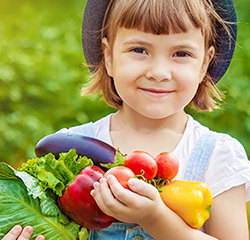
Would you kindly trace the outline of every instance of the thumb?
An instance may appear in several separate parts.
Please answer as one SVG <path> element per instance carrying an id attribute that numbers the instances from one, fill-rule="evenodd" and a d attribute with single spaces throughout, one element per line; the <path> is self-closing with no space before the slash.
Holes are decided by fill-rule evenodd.
<path id="1" fill-rule="evenodd" d="M 159 194 L 158 190 L 152 185 L 147 183 L 142 180 L 136 179 L 137 178 L 132 178 L 130 179 L 129 179 L 128 183 L 130 190 L 131 190 L 136 193 L 140 195 L 144 196 L 152 200 L 154 200 Z"/>

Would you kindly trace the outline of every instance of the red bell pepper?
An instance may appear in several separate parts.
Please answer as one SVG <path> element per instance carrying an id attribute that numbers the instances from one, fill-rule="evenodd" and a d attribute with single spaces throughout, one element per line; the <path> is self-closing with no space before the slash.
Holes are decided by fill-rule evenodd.
<path id="1" fill-rule="evenodd" d="M 93 188 L 93 183 L 100 180 L 100 179 L 104 174 L 103 170 L 96 166 L 88 166 L 82 170 L 78 176 L 65 189 L 62 196 L 58 201 L 60 209 L 69 217 L 74 221 L 80 225 L 87 228 L 87 229 L 96 230 L 108 227 L 114 220 L 114 218 L 109 216 L 102 212 L 96 203 L 94 199 L 90 194 L 90 193 Z"/>

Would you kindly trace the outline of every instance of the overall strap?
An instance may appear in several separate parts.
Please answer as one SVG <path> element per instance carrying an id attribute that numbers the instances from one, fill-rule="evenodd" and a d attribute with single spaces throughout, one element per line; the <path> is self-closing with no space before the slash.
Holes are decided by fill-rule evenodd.
<path id="1" fill-rule="evenodd" d="M 221 134 L 213 131 L 209 131 L 205 133 L 204 133 L 198 140 L 196 144 L 191 153 L 189 160 L 188 160 L 183 180 L 188 181 L 197 181 L 201 182 L 204 181 L 205 175 L 209 161 L 211 155 L 215 145 Z"/>

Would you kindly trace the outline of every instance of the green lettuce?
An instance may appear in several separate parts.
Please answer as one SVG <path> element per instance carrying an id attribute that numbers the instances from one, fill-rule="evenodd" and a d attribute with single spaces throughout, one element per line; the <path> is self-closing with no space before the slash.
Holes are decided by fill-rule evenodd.
<path id="1" fill-rule="evenodd" d="M 71 150 L 67 153 L 62 153 L 57 161 L 51 153 L 41 158 L 37 158 L 29 160 L 17 171 L 5 163 L 0 163 L 0 239 L 16 224 L 23 226 L 31 225 L 34 228 L 33 239 L 40 234 L 44 235 L 46 239 L 53 240 L 74 240 L 78 239 L 82 240 L 86 240 L 88 236 L 88 231 L 84 228 L 72 221 L 60 211 L 56 203 L 57 197 L 62 195 L 63 190 L 80 172 L 83 168 L 89 165 L 93 165 L 92 161 L 85 157 L 78 157 L 75 150 Z"/>
<path id="2" fill-rule="evenodd" d="M 44 157 L 32 159 L 23 164 L 19 171 L 26 172 L 40 181 L 40 184 L 44 191 L 51 189 L 57 196 L 62 196 L 62 192 L 64 188 L 74 180 L 74 179 L 81 171 L 85 167 L 93 164 L 92 160 L 86 157 L 82 157 L 77 155 L 75 150 L 71 149 L 68 153 L 61 153 L 58 160 L 56 159 L 54 155 L 50 153 Z"/>

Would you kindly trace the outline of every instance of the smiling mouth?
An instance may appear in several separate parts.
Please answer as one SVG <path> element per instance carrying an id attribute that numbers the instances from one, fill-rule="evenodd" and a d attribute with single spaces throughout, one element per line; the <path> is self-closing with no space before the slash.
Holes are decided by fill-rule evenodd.
<path id="1" fill-rule="evenodd" d="M 142 91 L 151 95 L 158 96 L 166 96 L 173 92 L 172 90 L 155 89 L 149 89 L 141 88 Z"/>

